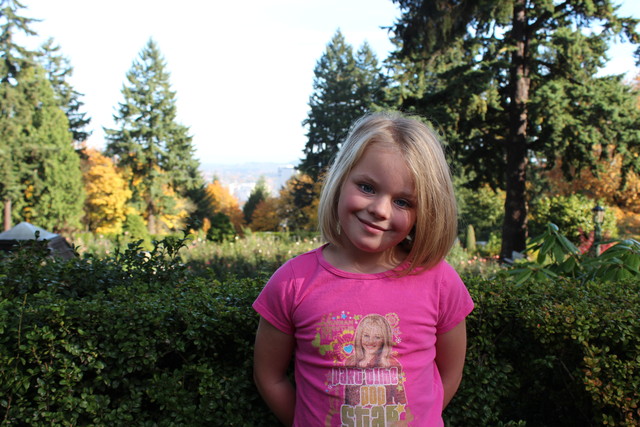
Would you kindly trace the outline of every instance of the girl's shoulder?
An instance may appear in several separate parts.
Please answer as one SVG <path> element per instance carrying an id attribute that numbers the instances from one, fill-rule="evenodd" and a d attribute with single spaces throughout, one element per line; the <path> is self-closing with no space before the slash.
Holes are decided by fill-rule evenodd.
<path id="1" fill-rule="evenodd" d="M 432 279 L 441 280 L 450 280 L 452 279 L 459 280 L 459 276 L 457 272 L 447 261 L 443 259 L 438 263 L 434 266 L 428 269 L 422 268 L 418 268 L 412 272 L 412 275 L 422 278 L 428 277 Z"/>

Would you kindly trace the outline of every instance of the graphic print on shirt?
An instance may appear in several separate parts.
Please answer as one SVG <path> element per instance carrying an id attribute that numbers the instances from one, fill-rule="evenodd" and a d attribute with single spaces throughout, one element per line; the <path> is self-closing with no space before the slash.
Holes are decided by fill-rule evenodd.
<path id="1" fill-rule="evenodd" d="M 331 397 L 331 410 L 327 417 L 327 425 L 358 426 L 383 426 L 406 425 L 411 419 L 404 388 L 405 378 L 401 363 L 396 358 L 396 353 L 393 347 L 400 342 L 399 318 L 395 313 L 381 314 L 352 315 L 346 311 L 336 315 L 325 315 L 317 329 L 313 345 L 318 349 L 321 356 L 331 361 L 333 366 L 326 376 L 326 391 Z"/>

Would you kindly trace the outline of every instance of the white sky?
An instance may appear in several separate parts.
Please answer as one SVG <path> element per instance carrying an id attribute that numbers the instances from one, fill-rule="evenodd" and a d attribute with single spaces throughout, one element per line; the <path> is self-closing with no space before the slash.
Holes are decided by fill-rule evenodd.
<path id="1" fill-rule="evenodd" d="M 299 162 L 306 139 L 301 122 L 307 117 L 309 96 L 312 92 L 313 69 L 338 27 L 355 50 L 366 40 L 382 62 L 392 46 L 383 27 L 392 25 L 398 13 L 396 5 L 390 0 L 184 0 L 180 2 L 165 0 L 115 0 L 107 1 L 67 0 L 23 0 L 23 16 L 43 20 L 31 26 L 39 35 L 38 44 L 51 36 L 75 69 L 70 81 L 76 90 L 83 93 L 84 110 L 91 119 L 89 145 L 99 148 L 104 146 L 103 127 L 115 127 L 112 117 L 122 97 L 121 91 L 127 73 L 150 37 L 156 41 L 167 63 L 172 88 L 177 94 L 178 121 L 190 128 L 200 163 Z M 630 46 L 618 44 L 609 51 L 613 60 L 605 72 L 637 74 Z M 640 0 L 623 0 L 621 14 L 640 18 Z"/>

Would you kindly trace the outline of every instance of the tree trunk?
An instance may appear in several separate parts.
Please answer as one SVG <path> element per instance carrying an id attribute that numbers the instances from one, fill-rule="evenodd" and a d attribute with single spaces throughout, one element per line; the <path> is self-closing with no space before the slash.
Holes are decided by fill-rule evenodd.
<path id="1" fill-rule="evenodd" d="M 5 199 L 4 202 L 4 231 L 11 229 L 12 225 L 11 217 L 12 209 L 12 203 L 10 199 Z"/>
<path id="2" fill-rule="evenodd" d="M 527 105 L 530 85 L 528 57 L 529 53 L 529 42 L 527 34 L 527 21 L 525 5 L 525 0 L 516 0 L 514 7 L 513 30 L 512 36 L 515 41 L 516 49 L 512 55 L 510 94 L 509 117 L 510 121 L 509 138 L 505 144 L 506 158 L 506 196 L 502 238 L 501 259 L 511 259 L 514 251 L 521 252 L 526 248 L 527 228 L 526 171 L 528 162 L 527 149 L 527 134 L 528 115 Z"/>

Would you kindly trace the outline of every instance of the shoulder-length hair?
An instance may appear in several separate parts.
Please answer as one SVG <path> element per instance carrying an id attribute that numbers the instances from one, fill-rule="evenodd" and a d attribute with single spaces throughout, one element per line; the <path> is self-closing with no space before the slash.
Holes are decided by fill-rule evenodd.
<path id="1" fill-rule="evenodd" d="M 318 221 L 321 234 L 327 242 L 340 246 L 339 225 L 337 206 L 342 187 L 348 175 L 370 145 L 377 143 L 390 143 L 399 148 L 413 177 L 416 194 L 416 223 L 408 238 L 402 244 L 408 252 L 409 267 L 402 273 L 409 273 L 418 268 L 431 268 L 440 262 L 450 250 L 457 236 L 457 207 L 449 167 L 446 161 L 442 146 L 435 132 L 427 125 L 418 119 L 395 112 L 371 113 L 356 121 L 326 175 L 319 202 Z"/>

